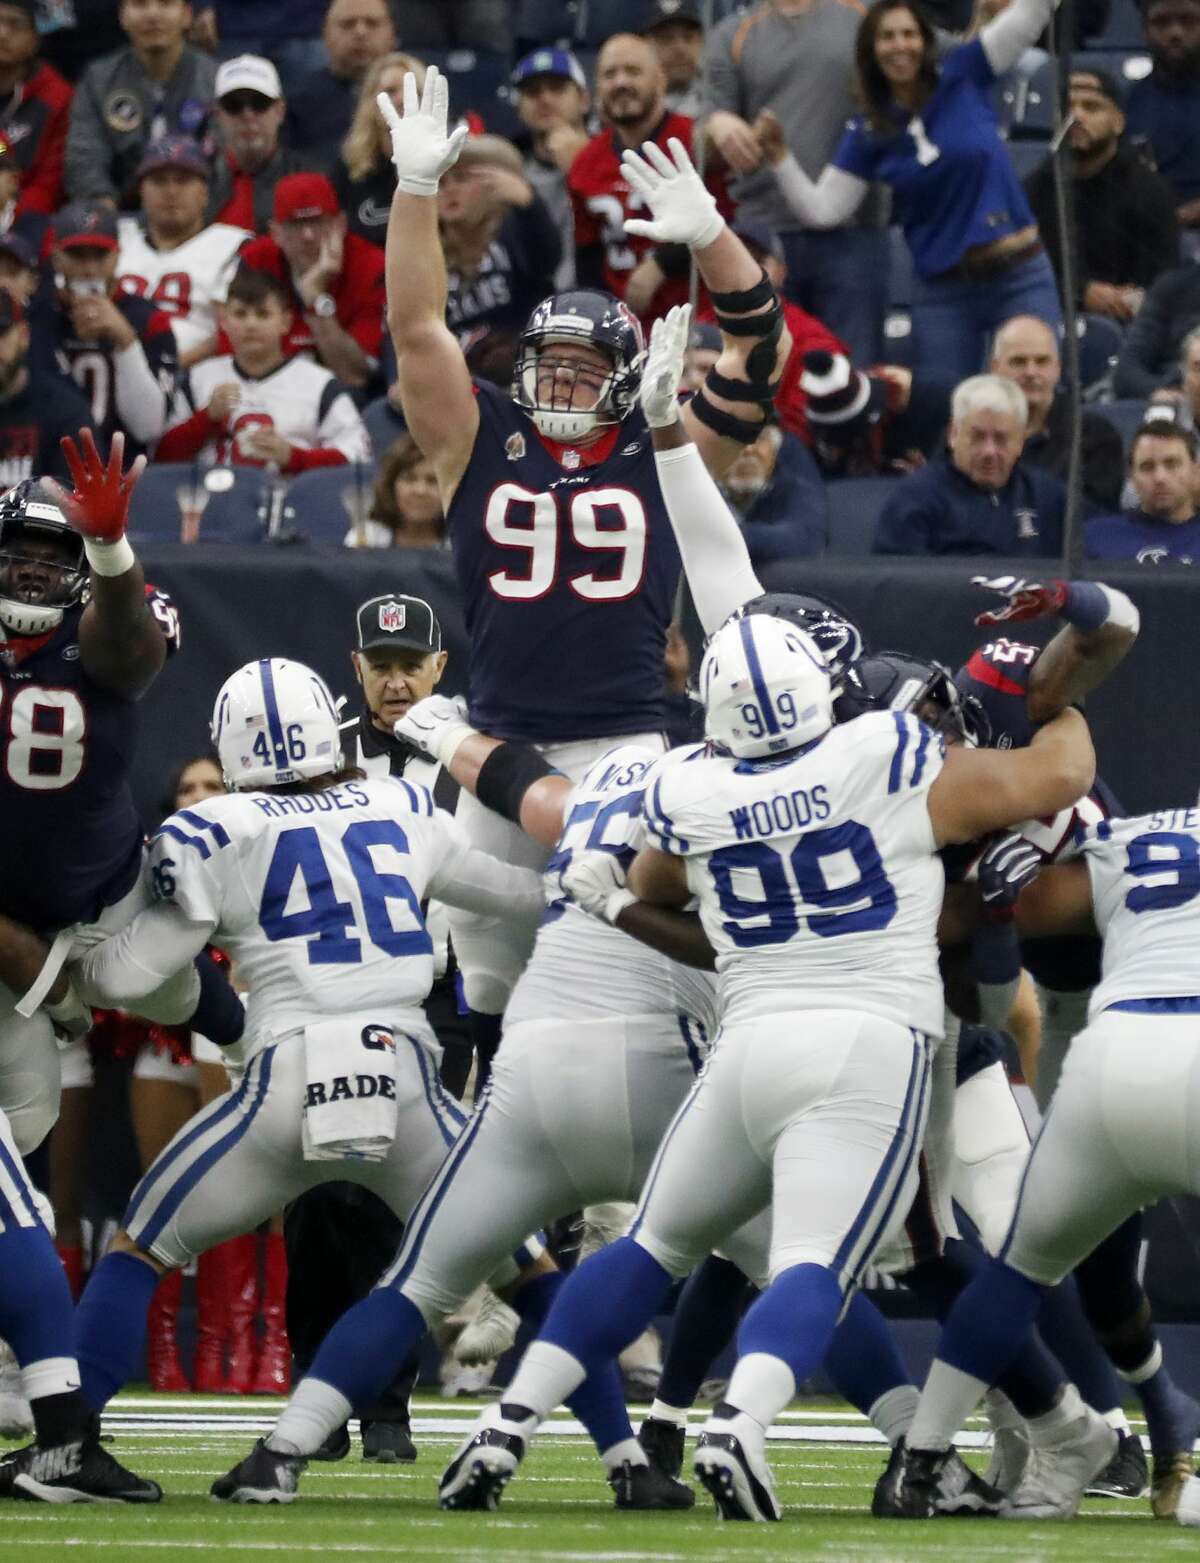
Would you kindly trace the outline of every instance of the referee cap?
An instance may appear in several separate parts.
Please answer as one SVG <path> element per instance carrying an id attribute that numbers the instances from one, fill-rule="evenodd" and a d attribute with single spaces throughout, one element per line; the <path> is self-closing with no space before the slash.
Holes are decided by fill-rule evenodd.
<path id="1" fill-rule="evenodd" d="M 442 635 L 440 623 L 430 604 L 423 599 L 409 595 L 390 593 L 374 597 L 361 604 L 357 611 L 357 643 L 360 651 L 389 647 L 417 650 L 427 654 L 442 650 Z"/>

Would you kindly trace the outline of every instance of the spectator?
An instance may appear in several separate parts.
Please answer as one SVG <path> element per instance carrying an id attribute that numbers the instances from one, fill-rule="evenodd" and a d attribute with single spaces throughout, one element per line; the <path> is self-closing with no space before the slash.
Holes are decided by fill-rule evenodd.
<path id="1" fill-rule="evenodd" d="M 290 291 L 293 312 L 283 348 L 288 356 L 308 350 L 347 386 L 363 388 L 377 369 L 383 334 L 384 290 L 384 257 L 376 246 L 346 230 L 346 221 L 331 183 L 321 174 L 299 173 L 286 176 L 276 185 L 270 236 L 253 240 L 242 253 L 245 264 L 278 277 Z"/>
<path id="2" fill-rule="evenodd" d="M 130 45 L 88 65 L 72 102 L 66 152 L 65 177 L 67 196 L 73 200 L 102 200 L 118 205 L 148 143 L 173 132 L 198 137 L 206 127 L 214 95 L 215 67 L 213 60 L 184 42 L 193 17 L 187 0 L 121 0 L 118 14 Z"/>
<path id="3" fill-rule="evenodd" d="M 348 231 L 383 248 L 396 180 L 392 163 L 390 137 L 375 100 L 379 92 L 387 92 L 399 109 L 402 105 L 402 87 L 405 74 L 410 72 L 416 76 L 419 90 L 424 84 L 424 66 L 410 55 L 392 51 L 374 62 L 367 71 L 359 95 L 357 107 L 332 177 L 341 209 L 347 214 Z"/>
<path id="4" fill-rule="evenodd" d="M 1038 467 L 1065 484 L 1070 456 L 1070 411 L 1067 397 L 1060 390 L 1061 367 L 1057 337 L 1043 321 L 1031 316 L 1018 316 L 1005 323 L 995 337 L 990 372 L 1015 382 L 1024 394 L 1028 413 L 1022 459 L 1028 465 Z M 1119 431 L 1099 413 L 1086 409 L 1082 413 L 1082 452 L 1081 473 L 1084 496 L 1091 514 L 1103 514 L 1117 508 L 1124 479 L 1124 449 Z"/>
<path id="5" fill-rule="evenodd" d="M 893 191 L 893 219 L 900 224 L 914 261 L 913 374 L 970 375 L 981 366 L 989 337 L 1002 322 L 1015 314 L 1035 314 L 1055 327 L 1062 323 L 1057 288 L 1029 206 L 999 131 L 990 96 L 994 83 L 1038 36 L 1052 15 L 1052 0 L 1013 0 L 971 40 L 938 57 L 938 44 L 930 24 L 903 0 L 876 0 L 860 24 L 856 45 L 856 69 L 865 113 L 850 122 L 833 159 L 814 182 L 786 146 L 781 126 L 769 115 L 758 125 L 760 138 L 784 198 L 799 221 L 822 228 L 843 223 L 856 211 L 874 178 L 885 182 Z"/>
<path id="6" fill-rule="evenodd" d="M 442 175 L 438 191 L 439 227 L 447 270 L 447 323 L 467 350 L 495 330 L 517 334 L 538 302 L 553 292 L 555 272 L 561 257 L 561 241 L 551 215 L 525 177 L 519 152 L 505 139 L 487 134 L 466 139 L 457 163 Z"/>
<path id="7" fill-rule="evenodd" d="M 176 348 L 169 317 L 149 300 L 117 292 L 118 233 L 116 215 L 106 203 L 71 203 L 54 220 L 51 255 L 55 295 L 50 336 L 59 370 L 70 375 L 91 403 L 91 427 L 103 448 L 119 428 L 135 446 L 150 444 L 162 433 L 175 384 Z"/>
<path id="8" fill-rule="evenodd" d="M 511 48 L 513 22 L 509 0 L 402 0 L 403 43 L 418 53 L 427 49 L 454 49 L 479 50 L 507 56 Z"/>
<path id="9" fill-rule="evenodd" d="M 846 356 L 817 349 L 804 354 L 801 380 L 814 455 L 822 471 L 831 478 L 856 477 L 909 472 L 922 465 L 927 457 L 944 439 L 949 398 L 940 384 L 916 382 L 909 368 L 883 364 L 867 373 L 854 367 Z"/>
<path id="10" fill-rule="evenodd" d="M 887 554 L 988 554 L 1056 557 L 1061 553 L 1064 498 L 1062 486 L 1049 475 L 1020 461 L 1027 418 L 1024 393 L 1010 380 L 994 375 L 977 375 L 962 382 L 953 393 L 948 452 L 903 479 L 886 502 L 877 522 L 873 552 Z"/>
<path id="11" fill-rule="evenodd" d="M 630 191 L 620 167 L 622 150 L 652 140 L 665 150 L 669 138 L 676 137 L 691 151 L 693 136 L 692 120 L 667 112 L 664 101 L 665 83 L 656 53 L 648 41 L 630 34 L 619 34 L 607 40 L 598 57 L 596 83 L 598 108 L 607 128 L 592 137 L 574 159 L 567 180 L 575 215 L 577 284 L 581 287 L 605 289 L 624 299 L 633 270 L 652 251 L 665 270 L 669 255 L 672 273 L 640 311 L 649 318 L 688 298 L 686 254 L 677 268 L 679 247 L 655 247 L 652 240 L 625 233 L 625 216 L 640 214 L 640 198 Z"/>
<path id="12" fill-rule="evenodd" d="M 0 234 L 0 288 L 12 294 L 24 308 L 29 309 L 41 281 L 41 270 L 37 254 L 22 234 L 10 230 Z"/>
<path id="13" fill-rule="evenodd" d="M 1085 523 L 1085 551 L 1088 558 L 1132 560 L 1145 565 L 1172 561 L 1187 564 L 1200 563 L 1200 517 L 1197 513 L 1195 496 L 1198 482 L 1195 435 L 1170 419 L 1146 422 L 1134 437 L 1130 455 L 1130 475 L 1138 500 L 1138 508 L 1094 519 Z"/>
<path id="14" fill-rule="evenodd" d="M 422 454 L 411 436 L 404 434 L 389 448 L 380 465 L 369 516 L 361 532 L 353 526 L 346 534 L 344 546 L 379 548 L 398 546 L 414 548 L 443 547 L 445 542 L 445 520 L 433 466 Z"/>
<path id="15" fill-rule="evenodd" d="M 5 491 L 30 476 L 50 476 L 69 485 L 70 476 L 58 442 L 65 435 L 77 436 L 81 428 L 90 423 L 90 410 L 73 384 L 60 376 L 31 369 L 29 362 L 30 335 L 23 305 L 11 294 L 0 288 L 0 490 Z"/>
<path id="16" fill-rule="evenodd" d="M 158 443 L 157 461 L 197 460 L 207 464 L 268 466 L 289 477 L 310 469 L 371 459 L 368 435 L 350 395 L 328 370 L 285 351 L 292 302 L 287 284 L 273 275 L 242 266 L 231 281 L 222 311 L 224 330 L 232 352 L 196 365 L 185 377 L 175 407 L 175 422 Z"/>
<path id="17" fill-rule="evenodd" d="M 1151 408 L 1165 408 L 1163 413 L 1148 413 L 1147 417 L 1165 416 L 1180 423 L 1182 427 L 1195 431 L 1200 428 L 1200 326 L 1192 329 L 1183 340 L 1180 355 L 1180 389 L 1162 389 L 1155 391 L 1150 400 Z"/>
<path id="18" fill-rule="evenodd" d="M 181 367 L 186 368 L 217 350 L 216 304 L 222 299 L 239 251 L 254 236 L 245 230 L 221 223 L 205 224 L 210 168 L 199 147 L 184 137 L 168 137 L 149 146 L 135 175 L 142 209 L 142 219 L 131 217 L 119 219 L 118 289 L 153 301 L 171 320 Z"/>
<path id="19" fill-rule="evenodd" d="M 1178 386 L 1181 345 L 1190 331 L 1200 324 L 1200 263 L 1191 262 L 1161 275 L 1148 291 L 1135 319 L 1126 332 L 1114 375 L 1114 392 L 1120 398 L 1147 400 L 1158 388 Z"/>
<path id="20" fill-rule="evenodd" d="M 721 489 L 741 525 L 753 565 L 757 569 L 775 561 L 821 554 L 828 539 L 827 503 L 819 470 L 803 442 L 769 422 L 751 445 L 744 446 L 721 480 Z"/>
<path id="21" fill-rule="evenodd" d="M 550 212 L 558 228 L 562 244 L 562 256 L 555 280 L 555 291 L 568 290 L 576 284 L 575 225 L 567 178 L 573 159 L 589 140 L 585 123 L 591 101 L 584 73 L 575 55 L 564 49 L 540 49 L 527 54 L 515 67 L 512 78 L 517 95 L 517 115 L 528 133 L 528 149 L 524 164 L 525 176 Z"/>
<path id="22" fill-rule="evenodd" d="M 1150 0 L 1142 7 L 1146 41 L 1153 62 L 1150 74 L 1130 88 L 1127 99 L 1127 128 L 1130 136 L 1146 138 L 1152 150 L 1156 167 L 1174 190 L 1177 220 L 1184 230 L 1200 227 L 1200 5 L 1200 0 Z"/>
<path id="23" fill-rule="evenodd" d="M 1179 237 L 1170 185 L 1121 140 L 1126 121 L 1121 106 L 1121 89 L 1115 78 L 1103 70 L 1074 71 L 1070 78 L 1071 146 L 1075 229 L 1074 267 L 1080 307 L 1124 323 L 1134 319 L 1145 291 L 1161 272 L 1178 265 Z M 1062 261 L 1052 163 L 1049 158 L 1026 181 L 1029 200 L 1061 288 Z"/>
<path id="24" fill-rule="evenodd" d="M 271 59 L 276 64 L 287 92 L 324 63 L 326 56 L 321 31 L 328 0 L 195 0 L 192 42 L 224 59 L 249 54 Z"/>
<path id="25" fill-rule="evenodd" d="M 38 58 L 37 8 L 33 0 L 0 0 L 0 104 L 0 129 L 21 176 L 14 216 L 20 218 L 35 212 L 49 217 L 62 203 L 64 161 L 72 91 L 54 68 Z"/>
<path id="26" fill-rule="evenodd" d="M 37 20 L 43 57 L 70 83 L 76 83 L 86 66 L 99 57 L 121 47 L 125 37 L 119 21 L 114 0 L 49 0 L 37 0 Z"/>
<path id="27" fill-rule="evenodd" d="M 722 351 L 721 331 L 713 321 L 697 321 L 691 329 L 680 388 L 682 392 L 694 393 L 699 390 L 710 368 L 714 366 Z"/>
<path id="28" fill-rule="evenodd" d="M 887 298 L 888 248 L 882 192 L 870 192 L 839 226 L 822 231 L 804 231 L 780 191 L 750 125 L 768 110 L 782 124 L 785 141 L 802 167 L 814 178 L 834 154 L 848 119 L 856 112 L 851 65 L 861 11 L 858 5 L 829 0 L 799 5 L 796 0 L 766 0 L 745 14 L 730 16 L 713 28 L 706 43 L 705 134 L 734 177 L 730 188 L 740 217 L 764 223 L 783 237 L 790 296 L 849 345 L 852 357 L 863 363 L 877 363 L 883 355 L 882 327 Z"/>
<path id="29" fill-rule="evenodd" d="M 704 48 L 703 24 L 695 0 L 653 0 L 649 16 L 642 28 L 642 35 L 650 40 L 657 54 L 666 84 L 665 104 L 668 110 L 696 119 L 702 108 L 700 66 Z"/>
<path id="30" fill-rule="evenodd" d="M 289 105 L 288 138 L 292 147 L 308 156 L 309 165 L 331 163 L 349 131 L 365 74 L 373 62 L 397 48 L 397 39 L 388 0 L 331 0 L 322 30 L 329 63 L 318 68 L 295 88 Z"/>
<path id="31" fill-rule="evenodd" d="M 270 222 L 274 189 L 279 179 L 306 167 L 306 159 L 284 146 L 280 140 L 286 109 L 280 78 L 272 62 L 259 56 L 243 55 L 226 61 L 217 72 L 215 123 L 224 151 L 218 159 L 209 198 L 208 219 L 265 234 Z"/>

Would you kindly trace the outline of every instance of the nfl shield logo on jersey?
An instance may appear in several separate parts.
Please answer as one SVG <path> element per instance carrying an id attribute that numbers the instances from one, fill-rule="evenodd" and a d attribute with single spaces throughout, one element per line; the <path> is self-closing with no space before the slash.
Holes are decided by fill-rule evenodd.
<path id="1" fill-rule="evenodd" d="M 378 620 L 380 629 L 389 633 L 399 632 L 404 629 L 406 621 L 406 606 L 395 601 L 389 601 L 380 605 L 378 612 Z"/>
<path id="2" fill-rule="evenodd" d="M 361 1033 L 361 1042 L 365 1049 L 380 1051 L 395 1051 L 395 1041 L 393 1031 L 382 1025 L 372 1024 L 364 1027 Z"/>

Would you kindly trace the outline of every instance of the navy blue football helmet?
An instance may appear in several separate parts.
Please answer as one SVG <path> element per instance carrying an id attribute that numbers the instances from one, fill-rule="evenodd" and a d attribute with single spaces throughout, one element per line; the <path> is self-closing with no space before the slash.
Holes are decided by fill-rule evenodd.
<path id="1" fill-rule="evenodd" d="M 812 638 L 823 656 L 835 696 L 844 684 L 847 672 L 865 654 L 865 642 L 861 631 L 836 603 L 812 593 L 767 592 L 749 601 L 732 616 L 763 615 L 782 618 L 802 629 Z"/>
<path id="2" fill-rule="evenodd" d="M 512 391 L 515 403 L 530 415 L 540 432 L 549 438 L 567 442 L 580 439 L 601 425 L 619 423 L 635 407 L 645 356 L 645 341 L 639 321 L 622 301 L 604 291 L 580 289 L 554 294 L 537 305 L 520 335 Z M 562 371 L 555 377 L 553 393 L 547 403 L 538 393 L 539 368 L 554 360 L 547 348 L 575 342 L 596 348 L 610 360 L 611 370 L 595 399 L 584 406 L 575 406 L 578 372 L 568 380 Z"/>
<path id="3" fill-rule="evenodd" d="M 910 712 L 951 741 L 974 747 L 988 747 L 992 734 L 986 711 L 976 698 L 959 690 L 948 668 L 936 661 L 920 659 L 901 652 L 885 651 L 862 659 L 853 666 L 844 686 L 836 717 L 841 722 L 868 711 L 899 710 Z"/>
<path id="4" fill-rule="evenodd" d="M 0 499 L 0 623 L 8 632 L 20 635 L 43 635 L 59 625 L 67 608 L 81 601 L 90 581 L 82 536 L 70 525 L 54 487 L 32 477 L 17 484 Z M 52 551 L 45 548 L 47 541 L 56 545 Z"/>

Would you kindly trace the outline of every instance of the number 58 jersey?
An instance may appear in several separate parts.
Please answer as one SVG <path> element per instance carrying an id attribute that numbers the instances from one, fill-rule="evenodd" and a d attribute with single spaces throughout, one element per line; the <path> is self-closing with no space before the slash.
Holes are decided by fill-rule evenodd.
<path id="1" fill-rule="evenodd" d="M 928 793 L 943 764 L 943 741 L 908 712 L 865 713 L 794 755 L 766 761 L 742 761 L 696 749 L 674 751 L 658 763 L 646 789 L 645 810 L 650 840 L 661 849 L 685 859 L 689 886 L 699 898 L 701 919 L 717 957 L 723 1022 L 802 1009 L 848 1009 L 878 1014 L 934 1036 L 942 1036 L 944 1008 L 935 937 L 945 881 L 928 812 Z"/>

